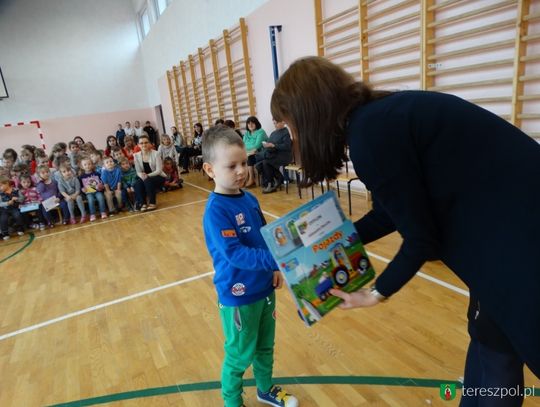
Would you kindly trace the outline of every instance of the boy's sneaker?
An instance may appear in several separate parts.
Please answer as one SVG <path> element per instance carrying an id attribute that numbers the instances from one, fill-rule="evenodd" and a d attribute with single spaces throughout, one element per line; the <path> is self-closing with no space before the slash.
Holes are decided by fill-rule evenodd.
<path id="1" fill-rule="evenodd" d="M 41 223 L 39 225 L 39 230 L 43 231 L 44 229 L 45 231 L 45 224 Z"/>
<path id="2" fill-rule="evenodd" d="M 17 235 L 19 236 L 23 236 L 24 235 L 24 231 L 19 230 L 18 232 L 17 230 Z"/>
<path id="3" fill-rule="evenodd" d="M 5 241 L 9 240 L 10 238 L 9 234 L 0 233 L 0 237 Z"/>
<path id="4" fill-rule="evenodd" d="M 73 225 L 77 223 L 76 219 L 73 217 L 71 217 L 69 222 L 72 226 Z"/>
<path id="5" fill-rule="evenodd" d="M 107 218 L 107 214 L 108 213 L 104 212 L 102 213 L 101 214 L 101 219 L 106 219 Z"/>
<path id="6" fill-rule="evenodd" d="M 97 215 L 93 214 L 91 215 L 90 216 L 90 222 L 92 222 L 96 220 L 96 216 Z"/>
<path id="7" fill-rule="evenodd" d="M 80 221 L 79 223 L 82 224 L 86 222 L 87 218 L 86 216 L 81 216 Z"/>
<path id="8" fill-rule="evenodd" d="M 285 391 L 279 386 L 273 385 L 268 392 L 264 393 L 257 389 L 257 400 L 262 403 L 277 407 L 298 407 L 298 400 L 293 396 Z"/>

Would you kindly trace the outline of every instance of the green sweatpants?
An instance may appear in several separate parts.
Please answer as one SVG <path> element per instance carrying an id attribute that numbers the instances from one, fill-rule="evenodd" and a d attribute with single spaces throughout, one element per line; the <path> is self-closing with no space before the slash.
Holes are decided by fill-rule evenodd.
<path id="1" fill-rule="evenodd" d="M 242 377 L 246 369 L 252 364 L 257 387 L 261 391 L 265 392 L 269 390 L 272 384 L 273 356 L 275 332 L 275 293 L 273 292 L 268 297 L 252 304 L 235 307 L 231 307 L 220 305 L 220 313 L 225 339 L 225 356 L 222 368 L 222 394 L 226 407 L 238 407 L 242 405 L 242 393 L 243 381 Z"/>

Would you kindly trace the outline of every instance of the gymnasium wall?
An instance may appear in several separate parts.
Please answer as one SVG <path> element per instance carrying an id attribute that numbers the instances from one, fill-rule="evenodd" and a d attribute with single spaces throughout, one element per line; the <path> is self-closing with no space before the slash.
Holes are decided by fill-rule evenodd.
<path id="1" fill-rule="evenodd" d="M 207 0 L 203 1 L 181 0 L 173 0 L 151 29 L 148 35 L 141 44 L 141 52 L 144 63 L 144 72 L 149 101 L 149 105 L 158 105 L 161 101 L 157 80 L 172 66 L 178 64 L 179 60 L 191 53 L 203 44 L 207 44 L 209 39 L 219 36 L 224 29 L 237 23 L 239 18 L 248 14 L 268 0 Z M 133 0 L 134 7 L 139 10 L 143 1 L 139 0 Z"/>
<path id="2" fill-rule="evenodd" d="M 107 135 L 115 134 L 117 124 L 129 121 L 133 124 L 134 120 L 139 120 L 143 128 L 145 120 L 150 120 L 155 128 L 154 109 L 146 108 L 115 112 L 59 118 L 53 118 L 39 121 L 44 135 L 44 140 L 48 154 L 53 145 L 58 142 L 67 142 L 80 135 L 85 141 L 90 141 L 99 149 L 105 149 Z M 19 152 L 21 145 L 29 144 L 41 147 L 41 142 L 36 126 L 31 125 L 17 126 L 15 121 L 12 127 L 3 127 L 4 123 L 0 123 L 0 153 L 9 147 Z"/>
<path id="3" fill-rule="evenodd" d="M 0 102 L 0 128 L 6 123 L 35 120 L 40 120 L 45 127 L 46 135 L 52 141 L 57 139 L 68 140 L 75 134 L 102 139 L 114 130 L 117 122 L 132 119 L 134 115 L 123 112 L 144 109 L 141 113 L 136 115 L 139 120 L 154 120 L 153 108 L 149 108 L 145 84 L 134 10 L 130 0 L 49 0 L 45 1 L 23 0 L 1 0 L 0 5 L 0 62 L 10 97 Z M 0 145 L 4 145 L 9 132 L 2 130 L 0 134 Z M 103 123 L 110 119 L 107 127 Z"/>

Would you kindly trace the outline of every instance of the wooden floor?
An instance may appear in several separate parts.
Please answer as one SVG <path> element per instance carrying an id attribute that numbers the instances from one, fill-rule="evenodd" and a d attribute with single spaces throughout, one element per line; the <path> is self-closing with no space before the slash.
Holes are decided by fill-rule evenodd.
<path id="1" fill-rule="evenodd" d="M 150 395 L 146 389 L 219 381 L 222 355 L 222 337 L 211 274 L 212 265 L 205 249 L 201 226 L 201 219 L 211 183 L 199 172 L 187 176 L 184 190 L 158 195 L 159 210 L 151 213 L 127 214 L 86 225 L 57 228 L 36 234 L 35 240 L 30 243 L 28 235 L 0 245 L 0 406 L 42 406 L 141 390 L 138 395 Z M 305 328 L 297 316 L 287 290 L 278 291 L 278 322 L 274 373 L 276 377 L 326 379 L 325 384 L 290 384 L 285 387 L 298 397 L 302 406 L 457 406 L 458 399 L 446 403 L 439 398 L 439 388 L 415 386 L 415 381 L 402 380 L 402 386 L 392 384 L 392 377 L 456 381 L 462 375 L 467 342 L 465 311 L 468 297 L 418 275 L 388 303 L 366 310 L 336 311 L 312 328 Z M 219 391 L 210 385 L 201 385 L 203 390 L 187 391 L 109 402 L 115 406 L 222 406 Z M 288 195 L 283 191 L 268 195 L 256 191 L 269 222 L 301 203 L 293 186 Z M 368 246 L 377 271 L 383 270 L 386 259 L 391 259 L 401 242 L 396 234 Z M 440 263 L 429 263 L 422 269 L 425 273 L 459 288 L 465 286 Z M 356 195 L 353 199 L 353 219 L 367 211 L 363 198 Z M 344 384 L 332 376 L 352 376 L 378 384 Z M 255 387 L 245 387 L 246 406 L 256 406 Z M 540 381 L 527 372 L 526 384 L 540 389 Z M 540 406 L 540 397 L 527 399 L 524 406 Z M 346 197 L 342 196 L 342 206 L 347 207 Z"/>

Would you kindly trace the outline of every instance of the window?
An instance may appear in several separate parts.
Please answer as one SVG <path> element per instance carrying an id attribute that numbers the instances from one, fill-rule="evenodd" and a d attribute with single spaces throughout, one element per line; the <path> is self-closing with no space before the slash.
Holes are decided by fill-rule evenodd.
<path id="1" fill-rule="evenodd" d="M 167 0 L 155 0 L 156 3 L 157 13 L 159 17 L 164 11 L 168 5 L 169 1 Z"/>
<path id="2" fill-rule="evenodd" d="M 145 8 L 141 11 L 140 16 L 140 22 L 141 30 L 143 38 L 147 35 L 150 30 L 150 19 L 149 15 L 148 10 L 149 9 Z"/>

